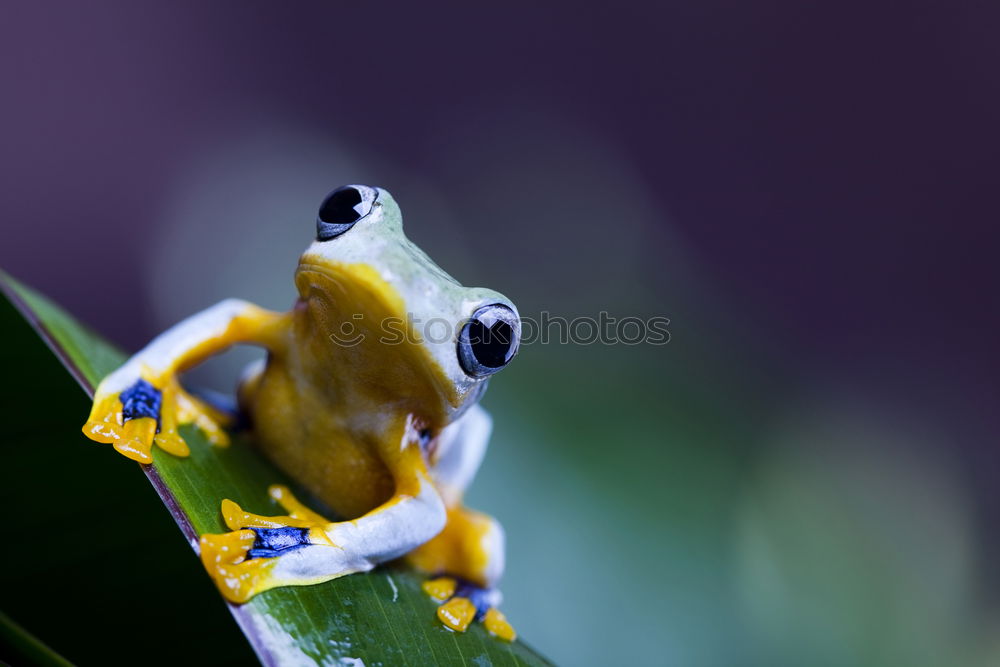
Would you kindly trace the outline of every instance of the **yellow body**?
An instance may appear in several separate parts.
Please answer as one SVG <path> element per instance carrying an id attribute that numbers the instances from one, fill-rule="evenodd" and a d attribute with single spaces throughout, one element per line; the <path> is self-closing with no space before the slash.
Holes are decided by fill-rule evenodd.
<path id="1" fill-rule="evenodd" d="M 386 502 L 396 492 L 393 471 L 404 465 L 400 446 L 411 415 L 419 415 L 424 429 L 439 430 L 447 424 L 446 406 L 458 400 L 442 371 L 420 343 L 385 345 L 379 342 L 381 332 L 374 326 L 391 318 L 406 317 L 405 304 L 398 294 L 367 265 L 318 265 L 319 257 L 301 264 L 295 278 L 302 298 L 288 315 L 279 347 L 271 351 L 270 358 L 260 377 L 251 379 L 239 394 L 261 448 L 272 461 L 344 518 L 353 519 Z M 333 342 L 328 334 L 360 312 L 365 316 L 355 322 L 364 340 L 350 347 Z"/>
<path id="2" fill-rule="evenodd" d="M 372 208 L 342 237 L 316 241 L 303 256 L 294 277 L 299 297 L 288 313 L 273 313 L 242 302 L 226 302 L 168 331 L 102 383 L 84 431 L 91 439 L 112 443 L 123 455 L 149 464 L 154 443 L 174 455 L 187 456 L 188 450 L 176 427 L 181 423 L 196 422 L 216 444 L 228 444 L 219 414 L 183 390 L 178 374 L 236 343 L 259 344 L 268 350 L 267 363 L 242 382 L 237 395 L 262 453 L 339 515 L 337 523 L 302 506 L 284 487 L 272 487 L 271 494 L 290 514 L 265 518 L 245 512 L 232 501 L 223 501 L 222 514 L 232 533 L 202 536 L 202 560 L 226 597 L 238 603 L 274 586 L 314 583 L 364 569 L 406 550 L 410 563 L 426 572 L 447 575 L 436 580 L 440 619 L 454 630 L 464 630 L 477 612 L 469 600 L 455 594 L 454 577 L 488 589 L 497 575 L 496 521 L 461 507 L 461 492 L 444 471 L 437 475 L 438 442 L 462 439 L 446 434 L 447 429 L 463 434 L 456 421 L 480 396 L 485 380 L 467 372 L 454 356 L 458 333 L 476 307 L 493 303 L 515 311 L 503 296 L 489 290 L 462 288 L 403 237 L 398 210 L 387 192 L 352 185 L 370 198 Z M 139 377 L 161 393 L 159 421 L 151 417 L 122 418 L 127 385 Z M 302 527 L 309 542 L 271 557 L 251 557 L 249 552 L 267 530 Z M 452 340 L 429 342 L 415 323 L 433 316 L 456 326 Z M 510 641 L 515 633 L 491 604 L 481 618 L 492 633 Z M 462 441 L 447 455 L 460 462 Z"/>

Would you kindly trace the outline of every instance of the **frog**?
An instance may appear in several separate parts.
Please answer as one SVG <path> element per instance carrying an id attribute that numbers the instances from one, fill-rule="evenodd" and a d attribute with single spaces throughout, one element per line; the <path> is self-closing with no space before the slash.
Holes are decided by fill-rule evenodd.
<path id="1" fill-rule="evenodd" d="M 316 512 L 284 485 L 272 485 L 266 492 L 286 514 L 270 516 L 252 513 L 225 497 L 219 507 L 227 531 L 199 536 L 200 561 L 226 600 L 239 605 L 272 588 L 317 584 L 400 559 L 426 576 L 422 589 L 437 602 L 436 617 L 450 630 L 463 633 L 475 620 L 499 640 L 514 641 L 516 633 L 499 608 L 502 597 L 497 585 L 504 571 L 505 535 L 497 519 L 464 506 L 463 497 L 484 459 L 493 421 L 479 402 L 492 376 L 507 366 L 520 348 L 521 322 L 516 306 L 498 291 L 462 286 L 405 236 L 399 206 L 385 188 L 351 184 L 333 190 L 322 200 L 316 218 L 316 236 L 300 257 L 294 275 L 297 296 L 290 310 L 278 313 L 239 299 L 227 299 L 167 329 L 100 382 L 83 433 L 142 465 L 153 464 L 154 447 L 178 458 L 191 454 L 179 427 L 193 423 L 213 446 L 228 446 L 235 419 L 243 422 L 258 450 L 326 509 Z M 267 357 L 246 368 L 235 391 L 236 410 L 229 410 L 182 384 L 182 373 L 237 344 L 263 347 Z"/>

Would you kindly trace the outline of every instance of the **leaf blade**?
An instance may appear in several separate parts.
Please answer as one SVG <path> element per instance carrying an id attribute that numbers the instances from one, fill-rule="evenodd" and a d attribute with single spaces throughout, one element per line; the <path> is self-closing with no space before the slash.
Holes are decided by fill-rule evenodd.
<path id="1" fill-rule="evenodd" d="M 435 662 L 439 664 L 550 664 L 521 641 L 510 644 L 491 638 L 478 623 L 460 636 L 443 627 L 434 616 L 434 603 L 421 591 L 419 575 L 394 565 L 312 586 L 279 588 L 260 594 L 244 605 L 229 605 L 230 611 L 264 664 L 304 664 L 359 660 L 367 664 L 397 664 Z M 218 505 L 225 496 L 236 501 L 249 510 L 263 514 L 279 513 L 265 491 L 274 482 L 298 486 L 257 454 L 244 438 L 237 437 L 229 448 L 212 447 L 197 428 L 185 427 L 182 432 L 193 453 L 184 460 L 156 451 L 153 466 L 140 466 L 193 548 L 200 533 L 225 531 Z M 123 363 L 127 356 L 43 296 L 0 271 L 0 289 L 30 323 L 90 396 L 102 377 Z"/>

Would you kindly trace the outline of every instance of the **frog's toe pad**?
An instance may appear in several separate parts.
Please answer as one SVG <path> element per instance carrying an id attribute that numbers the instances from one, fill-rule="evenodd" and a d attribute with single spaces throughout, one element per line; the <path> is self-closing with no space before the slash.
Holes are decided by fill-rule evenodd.
<path id="1" fill-rule="evenodd" d="M 427 580 L 422 585 L 422 590 L 432 598 L 439 602 L 443 602 L 454 596 L 457 585 L 457 581 L 451 577 L 445 576 Z"/>
<path id="2" fill-rule="evenodd" d="M 157 423 L 155 419 L 148 417 L 140 417 L 126 421 L 122 429 L 122 437 L 114 442 L 113 446 L 116 451 L 129 458 L 143 464 L 149 464 L 153 462 L 152 447 L 156 433 Z"/>
<path id="3" fill-rule="evenodd" d="M 464 632 L 476 616 L 476 610 L 475 606 L 468 598 L 456 596 L 446 602 L 440 605 L 437 610 L 437 618 L 447 627 L 458 632 Z"/>
<path id="4" fill-rule="evenodd" d="M 248 529 L 221 534 L 204 534 L 200 540 L 200 557 L 207 569 L 212 570 L 215 565 L 222 564 L 235 564 L 244 561 L 256 540 L 256 536 L 254 532 Z"/>
<path id="5" fill-rule="evenodd" d="M 276 560 L 255 558 L 251 555 L 258 538 L 254 530 L 248 529 L 222 534 L 207 534 L 202 536 L 200 542 L 200 554 L 202 562 L 209 574 L 225 597 L 231 602 L 240 603 L 246 602 L 258 592 L 267 588 L 266 582 Z"/>
<path id="6" fill-rule="evenodd" d="M 175 456 L 182 457 L 186 457 L 190 455 L 190 449 L 185 440 L 175 431 L 161 431 L 154 436 L 154 443 L 163 450 Z"/>
<path id="7" fill-rule="evenodd" d="M 122 426 L 117 421 L 118 411 L 107 412 L 103 419 L 94 419 L 88 420 L 82 429 L 83 433 L 90 439 L 96 442 L 104 444 L 111 444 L 120 440 L 123 436 Z"/>
<path id="8" fill-rule="evenodd" d="M 515 630 L 507 620 L 504 614 L 495 607 L 491 607 L 486 612 L 482 621 L 485 627 L 489 633 L 503 640 L 511 642 L 515 640 L 517 635 Z"/>

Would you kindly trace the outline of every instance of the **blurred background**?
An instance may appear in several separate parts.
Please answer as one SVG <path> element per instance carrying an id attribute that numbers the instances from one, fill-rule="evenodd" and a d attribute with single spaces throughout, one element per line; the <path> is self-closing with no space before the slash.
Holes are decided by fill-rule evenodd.
<path id="1" fill-rule="evenodd" d="M 666 316 L 672 337 L 667 346 L 531 345 L 493 383 L 484 403 L 496 419 L 492 447 L 468 501 L 504 522 L 509 547 L 505 611 L 524 637 L 558 663 L 716 665 L 1000 665 L 999 493 L 996 226 L 1000 169 L 999 7 L 989 2 L 821 3 L 705 1 L 681 3 L 451 8 L 324 3 L 34 3 L 6 6 L 0 29 L 0 225 L 0 264 L 130 351 L 185 316 L 230 295 L 285 309 L 294 297 L 291 271 L 314 232 L 315 209 L 328 190 L 345 183 L 382 184 L 401 203 L 409 236 L 464 284 L 490 286 L 512 297 L 524 316 Z M 207 383 L 231 386 L 240 357 L 217 364 L 200 377 Z"/>

